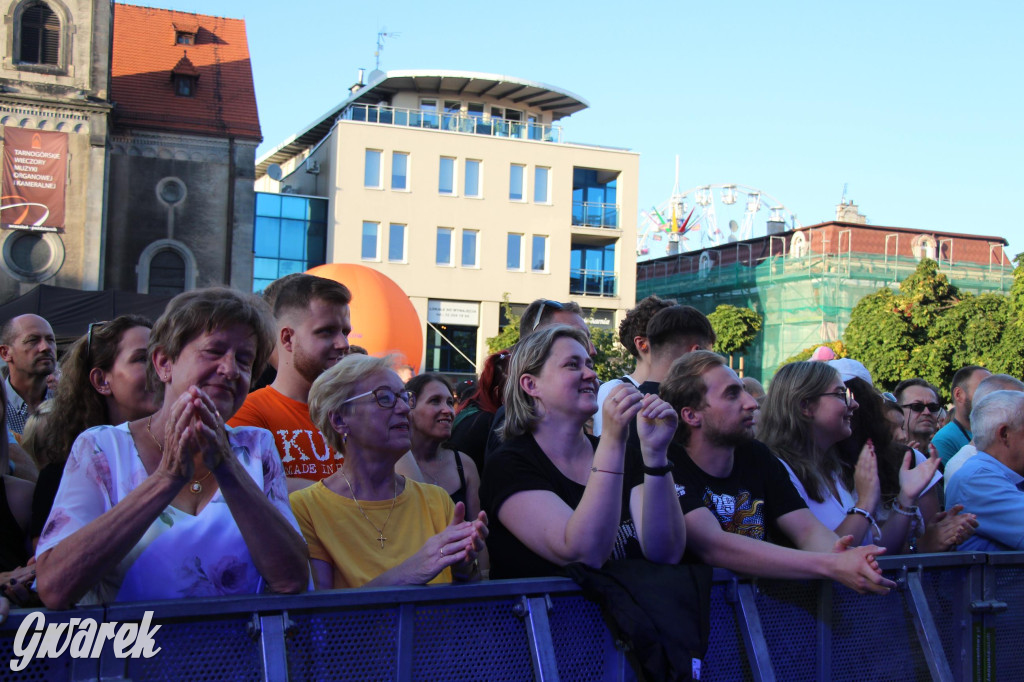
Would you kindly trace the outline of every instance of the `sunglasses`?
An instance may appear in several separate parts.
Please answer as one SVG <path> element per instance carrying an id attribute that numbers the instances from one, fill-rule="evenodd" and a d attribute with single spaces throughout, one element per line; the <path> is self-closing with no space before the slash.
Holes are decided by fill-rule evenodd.
<path id="1" fill-rule="evenodd" d="M 943 407 L 938 403 L 933 402 L 931 403 L 915 402 L 913 403 L 900 405 L 902 408 L 911 410 L 916 413 L 921 413 L 926 409 L 933 414 L 937 414 Z"/>
<path id="2" fill-rule="evenodd" d="M 557 301 L 543 299 L 540 306 L 538 308 L 531 330 L 535 331 L 540 323 L 546 307 L 558 311 L 564 309 L 564 305 Z"/>
<path id="3" fill-rule="evenodd" d="M 110 321 L 100 321 L 88 324 L 87 337 L 87 353 L 86 357 L 91 359 L 91 345 L 93 337 L 93 332 L 96 327 L 108 324 Z"/>

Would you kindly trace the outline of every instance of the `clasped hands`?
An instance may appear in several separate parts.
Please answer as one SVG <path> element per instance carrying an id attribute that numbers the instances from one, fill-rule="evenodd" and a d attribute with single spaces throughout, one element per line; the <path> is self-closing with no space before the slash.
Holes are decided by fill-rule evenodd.
<path id="1" fill-rule="evenodd" d="M 159 467 L 165 474 L 184 483 L 194 478 L 198 461 L 202 462 L 210 472 L 214 472 L 226 458 L 232 457 L 224 421 L 209 395 L 198 387 L 192 386 L 171 405 L 163 434 L 162 457 Z"/>

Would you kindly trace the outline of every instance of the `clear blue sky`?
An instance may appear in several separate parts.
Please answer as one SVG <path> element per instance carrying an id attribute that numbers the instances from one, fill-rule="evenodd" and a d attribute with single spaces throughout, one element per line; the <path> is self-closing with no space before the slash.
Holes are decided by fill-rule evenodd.
<path id="1" fill-rule="evenodd" d="M 1011 255 L 1024 250 L 1024 119 L 1024 40 L 1024 2 L 985 0 L 969 3 L 943 1 L 763 2 L 618 1 L 510 3 L 353 2 L 234 0 L 158 0 L 152 6 L 246 19 L 264 141 L 261 155 L 343 99 L 359 68 L 373 69 L 376 34 L 382 27 L 401 35 L 384 43 L 381 69 L 458 69 L 503 74 L 544 82 L 573 92 L 588 100 L 592 107 L 563 121 L 567 140 L 632 148 L 640 153 L 640 208 L 664 203 L 673 189 L 675 156 L 680 155 L 680 189 L 725 182 L 754 186 L 780 199 L 804 226 L 833 218 L 844 187 L 872 224 L 1007 237 Z"/>

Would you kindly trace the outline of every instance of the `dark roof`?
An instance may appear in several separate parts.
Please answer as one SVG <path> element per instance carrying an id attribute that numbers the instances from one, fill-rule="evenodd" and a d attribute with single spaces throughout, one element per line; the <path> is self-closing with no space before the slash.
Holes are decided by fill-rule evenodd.
<path id="1" fill-rule="evenodd" d="M 114 103 L 114 124 L 118 127 L 140 128 L 223 137 L 230 136 L 258 141 L 262 140 L 244 20 L 232 19 L 121 4 L 115 4 L 111 72 L 111 99 Z M 172 72 L 197 76 L 199 80 L 193 96 L 177 96 L 171 77 Z M 176 34 L 182 31 L 195 33 L 195 43 L 187 46 L 176 43 Z"/>

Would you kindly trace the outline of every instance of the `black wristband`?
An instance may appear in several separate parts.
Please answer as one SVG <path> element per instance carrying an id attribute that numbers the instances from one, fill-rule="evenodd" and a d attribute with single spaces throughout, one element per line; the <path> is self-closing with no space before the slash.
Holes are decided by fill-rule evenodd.
<path id="1" fill-rule="evenodd" d="M 642 465 L 642 470 L 645 475 L 658 476 L 664 476 L 673 471 L 674 465 L 670 460 L 668 463 L 662 466 L 654 467 L 650 467 L 646 465 Z"/>

